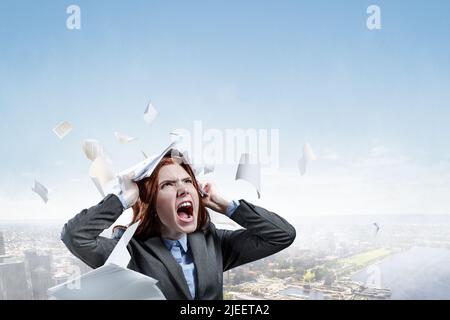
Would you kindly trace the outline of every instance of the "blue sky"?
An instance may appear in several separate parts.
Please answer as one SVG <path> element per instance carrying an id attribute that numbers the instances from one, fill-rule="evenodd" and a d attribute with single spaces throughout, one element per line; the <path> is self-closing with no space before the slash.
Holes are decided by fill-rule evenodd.
<path id="1" fill-rule="evenodd" d="M 282 201 L 287 211 L 297 193 L 278 194 L 274 183 L 284 177 L 287 188 L 302 193 L 306 203 L 304 212 L 343 214 L 350 213 L 385 213 L 449 213 L 449 203 L 445 196 L 450 190 L 449 106 L 450 88 L 450 3 L 446 1 L 356 1 L 129 1 L 2 1 L 0 13 L 0 126 L 2 156 L 0 198 L 5 207 L 22 212 L 36 210 L 47 217 L 55 217 L 49 211 L 70 210 L 83 199 L 98 200 L 98 195 L 87 177 L 88 162 L 81 151 L 81 140 L 89 138 L 99 139 L 122 168 L 131 161 L 129 155 L 142 149 L 152 153 L 165 144 L 168 132 L 176 128 L 192 128 L 193 120 L 201 120 L 206 128 L 280 129 L 280 174 L 265 178 L 265 193 L 260 202 L 276 209 Z M 307 174 L 300 178 L 296 165 L 302 146 L 307 140 L 319 157 Z M 55 190 L 54 203 L 44 207 L 30 190 L 34 177 Z M 366 28 L 367 6 L 375 4 L 381 8 L 382 30 L 371 31 Z M 66 9 L 72 3 L 81 7 L 81 30 L 68 30 Z M 154 124 L 149 127 L 142 119 L 142 113 L 150 98 L 160 114 Z M 74 131 L 61 141 L 50 130 L 65 119 L 74 125 Z M 117 130 L 139 137 L 139 141 L 123 147 L 116 142 L 113 133 Z M 328 199 L 329 207 L 317 205 L 317 199 Z M 365 199 L 352 208 L 350 198 Z M 339 197 L 332 191 L 337 189 L 348 191 Z M 422 199 L 408 204 L 410 197 Z"/>

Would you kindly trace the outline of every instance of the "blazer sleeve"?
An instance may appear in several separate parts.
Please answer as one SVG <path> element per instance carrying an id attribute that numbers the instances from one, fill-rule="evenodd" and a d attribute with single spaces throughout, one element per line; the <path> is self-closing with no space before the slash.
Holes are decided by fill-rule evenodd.
<path id="1" fill-rule="evenodd" d="M 117 196 L 110 194 L 95 206 L 83 210 L 65 224 L 61 233 L 61 239 L 71 253 L 93 268 L 101 267 L 104 264 L 117 243 L 119 239 L 111 239 L 100 236 L 103 231 L 111 226 L 124 211 L 123 206 Z"/>
<path id="2" fill-rule="evenodd" d="M 232 216 L 233 220 L 238 223 L 246 229 L 233 231 L 227 230 L 216 230 L 220 243 L 222 251 L 223 269 L 225 271 L 243 264 L 258 260 L 278 252 L 286 248 L 293 243 L 296 236 L 295 228 L 280 216 L 263 208 L 254 205 L 243 200 L 240 200 L 240 204 Z"/>

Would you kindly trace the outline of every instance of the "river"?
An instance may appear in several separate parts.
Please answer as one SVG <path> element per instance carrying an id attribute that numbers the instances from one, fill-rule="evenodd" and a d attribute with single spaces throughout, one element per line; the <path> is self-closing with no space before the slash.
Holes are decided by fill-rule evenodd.
<path id="1" fill-rule="evenodd" d="M 391 289 L 391 299 L 450 299 L 450 250 L 442 248 L 416 247 L 412 247 L 411 249 L 388 257 L 372 265 L 353 275 L 351 280 L 380 284 L 382 287 Z"/>

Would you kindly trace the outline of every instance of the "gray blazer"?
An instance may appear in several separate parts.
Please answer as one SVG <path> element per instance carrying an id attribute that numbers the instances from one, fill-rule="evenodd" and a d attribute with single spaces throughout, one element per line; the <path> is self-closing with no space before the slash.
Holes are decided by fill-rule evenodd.
<path id="1" fill-rule="evenodd" d="M 240 204 L 231 218 L 246 229 L 233 231 L 216 229 L 210 221 L 206 231 L 198 231 L 188 235 L 188 242 L 193 258 L 196 269 L 196 294 L 195 299 L 223 299 L 223 272 L 232 268 L 266 257 L 282 250 L 290 245 L 295 239 L 296 231 L 289 223 L 279 216 L 267 210 L 249 203 L 244 200 L 240 200 Z M 124 211 L 123 207 L 119 199 L 114 195 L 109 195 L 97 205 L 83 210 L 64 225 L 60 238 L 71 252 L 91 267 L 96 268 L 102 266 L 117 243 L 119 239 L 111 239 L 99 236 L 102 231 L 110 227 Z M 127 248 L 132 258 L 129 264 L 128 268 L 149 276 L 158 280 L 158 286 L 167 299 L 192 299 L 182 270 L 162 241 L 160 237 L 151 237 L 144 241 L 132 238 Z"/>

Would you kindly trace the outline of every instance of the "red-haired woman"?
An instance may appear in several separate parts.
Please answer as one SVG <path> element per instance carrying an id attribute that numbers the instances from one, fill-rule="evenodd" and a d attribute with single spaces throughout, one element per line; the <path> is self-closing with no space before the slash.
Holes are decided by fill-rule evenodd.
<path id="1" fill-rule="evenodd" d="M 149 177 L 135 183 L 130 180 L 122 181 L 120 193 L 107 195 L 99 204 L 81 212 L 65 224 L 61 236 L 62 240 L 71 252 L 93 268 L 103 265 L 119 240 L 117 236 L 112 239 L 101 237 L 100 233 L 111 226 L 126 208 L 133 207 L 133 222 L 140 220 L 139 227 L 127 247 L 132 257 L 128 267 L 158 280 L 157 284 L 167 299 L 223 299 L 223 271 L 269 256 L 287 247 L 294 241 L 296 233 L 294 228 L 280 216 L 245 201 L 227 201 L 217 191 L 214 185 L 207 183 L 202 187 L 205 194 L 203 198 L 199 191 L 200 187 L 190 166 L 179 158 L 167 154 L 157 165 Z M 234 231 L 217 229 L 211 222 L 206 208 L 225 214 L 245 228 Z"/>

